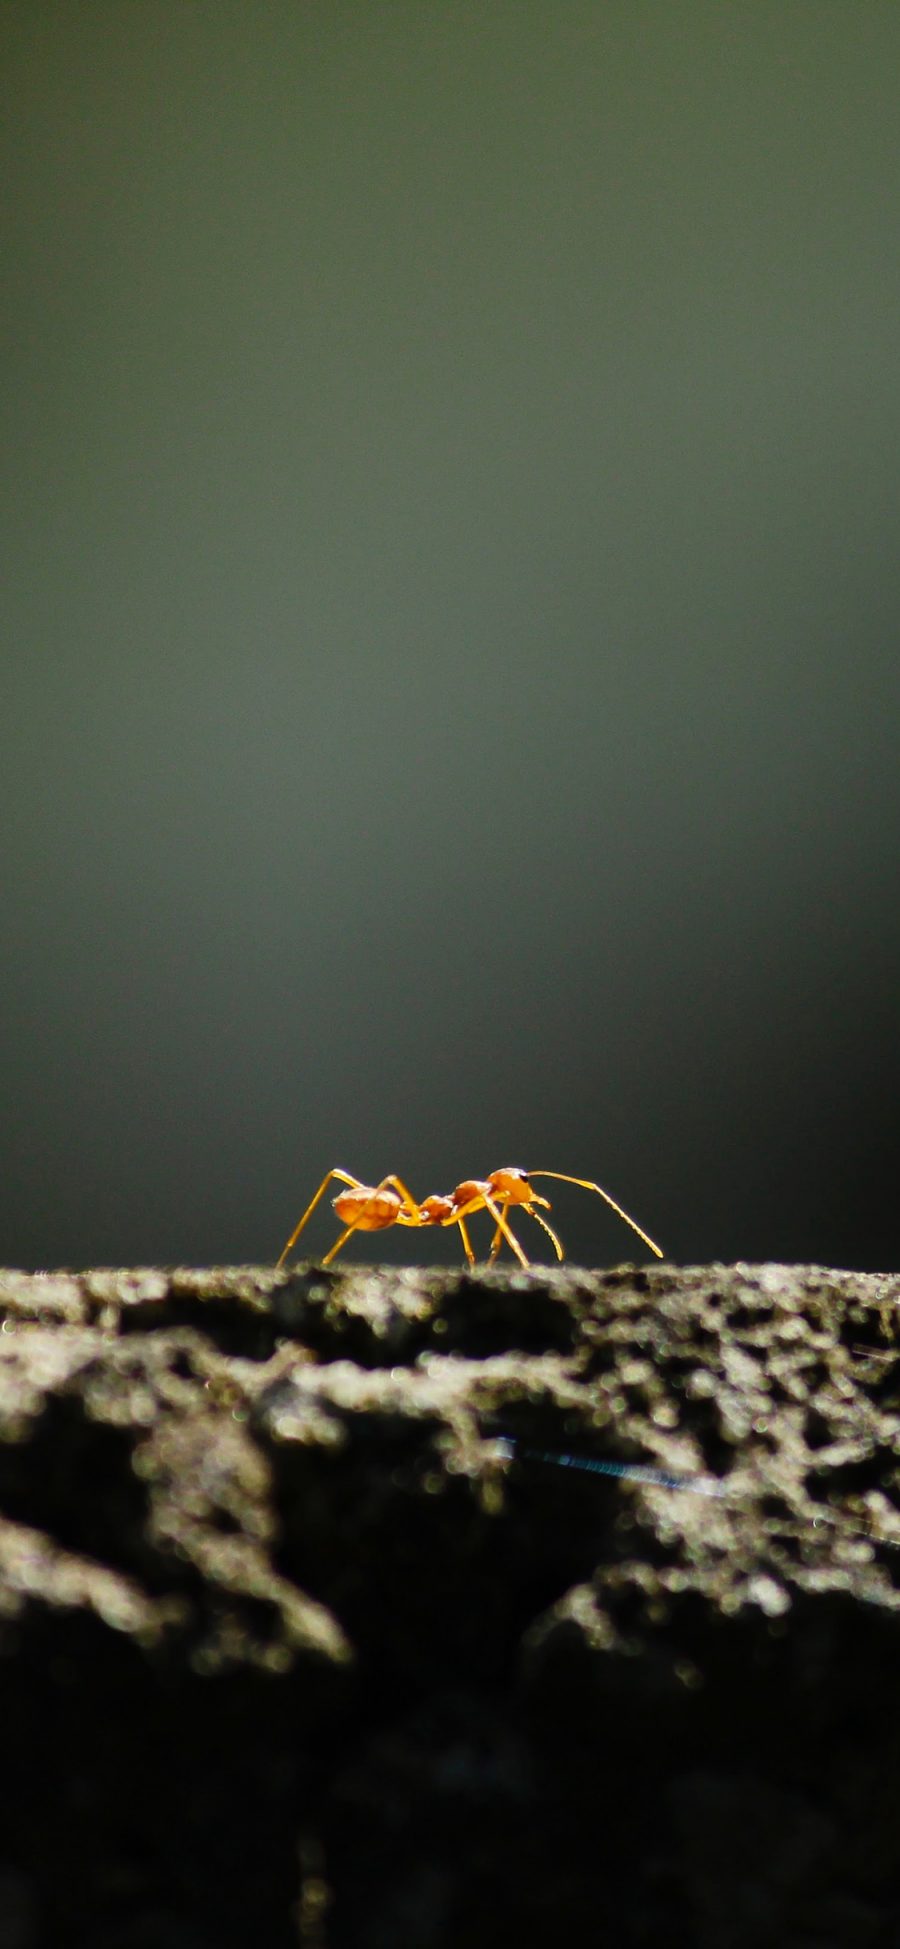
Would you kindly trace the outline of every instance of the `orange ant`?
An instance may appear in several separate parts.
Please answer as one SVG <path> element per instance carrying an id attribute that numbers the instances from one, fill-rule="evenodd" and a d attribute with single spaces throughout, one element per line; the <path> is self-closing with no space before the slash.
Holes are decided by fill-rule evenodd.
<path id="1" fill-rule="evenodd" d="M 434 1194 L 417 1204 L 404 1182 L 394 1174 L 387 1175 L 376 1187 L 368 1186 L 336 1166 L 327 1173 L 281 1252 L 277 1264 L 280 1268 L 333 1179 L 347 1186 L 331 1202 L 345 1228 L 321 1262 L 330 1265 L 354 1231 L 379 1231 L 396 1225 L 414 1228 L 457 1225 L 469 1265 L 476 1263 L 465 1219 L 485 1208 L 496 1224 L 488 1258 L 495 1260 L 505 1239 L 524 1268 L 530 1263 L 508 1224 L 507 1214 L 512 1206 L 520 1206 L 532 1216 L 551 1240 L 558 1260 L 562 1261 L 565 1252 L 556 1233 L 535 1207 L 550 1210 L 550 1203 L 532 1188 L 532 1177 L 550 1177 L 597 1193 L 657 1257 L 663 1258 L 662 1250 L 603 1188 L 596 1183 L 553 1171 L 527 1172 L 512 1166 L 492 1172 L 485 1180 L 463 1180 L 449 1196 Z"/>

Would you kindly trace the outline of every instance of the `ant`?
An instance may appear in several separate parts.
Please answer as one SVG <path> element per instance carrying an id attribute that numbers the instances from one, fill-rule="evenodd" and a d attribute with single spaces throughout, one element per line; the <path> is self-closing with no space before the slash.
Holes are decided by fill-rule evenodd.
<path id="1" fill-rule="evenodd" d="M 657 1257 L 663 1258 L 662 1250 L 599 1184 L 554 1171 L 526 1172 L 514 1166 L 492 1171 L 485 1180 L 463 1180 L 450 1195 L 433 1194 L 417 1204 L 404 1182 L 392 1173 L 375 1186 L 368 1186 L 336 1166 L 327 1173 L 280 1254 L 277 1267 L 282 1265 L 331 1182 L 338 1179 L 346 1187 L 331 1201 L 344 1229 L 321 1262 L 330 1265 L 354 1231 L 378 1231 L 398 1225 L 412 1228 L 457 1225 L 469 1266 L 476 1262 L 465 1219 L 485 1208 L 496 1224 L 488 1259 L 495 1260 L 505 1239 L 524 1269 L 531 1264 L 507 1222 L 510 1208 L 519 1205 L 533 1217 L 550 1239 L 559 1261 L 565 1257 L 562 1244 L 552 1227 L 537 1209 L 551 1210 L 550 1202 L 532 1188 L 533 1177 L 551 1178 L 585 1188 L 599 1195 Z"/>

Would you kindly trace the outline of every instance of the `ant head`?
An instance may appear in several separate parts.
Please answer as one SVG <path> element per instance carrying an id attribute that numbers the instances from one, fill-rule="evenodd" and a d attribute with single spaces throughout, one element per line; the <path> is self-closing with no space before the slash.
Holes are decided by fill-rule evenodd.
<path id="1" fill-rule="evenodd" d="M 517 1167 L 505 1167 L 490 1173 L 487 1181 L 490 1187 L 492 1196 L 509 1199 L 512 1203 L 526 1203 L 530 1201 L 530 1182 L 527 1172 Z"/>

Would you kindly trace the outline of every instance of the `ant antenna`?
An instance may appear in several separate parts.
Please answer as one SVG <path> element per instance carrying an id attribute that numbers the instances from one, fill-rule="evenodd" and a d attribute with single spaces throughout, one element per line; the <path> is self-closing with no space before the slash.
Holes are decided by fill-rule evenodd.
<path id="1" fill-rule="evenodd" d="M 661 1260 L 664 1256 L 663 1251 L 624 1209 L 619 1205 L 603 1187 L 592 1181 L 583 1180 L 557 1171 L 528 1171 L 528 1177 L 547 1177 L 570 1183 L 579 1187 L 591 1190 L 601 1197 L 606 1203 L 632 1230 L 653 1253 Z"/>

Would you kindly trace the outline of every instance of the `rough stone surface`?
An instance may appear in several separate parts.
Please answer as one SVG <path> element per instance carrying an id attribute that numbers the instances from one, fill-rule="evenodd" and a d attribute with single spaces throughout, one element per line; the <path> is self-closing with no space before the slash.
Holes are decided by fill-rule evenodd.
<path id="1" fill-rule="evenodd" d="M 489 1949 L 506 1942 L 678 1949 L 896 1949 L 900 1926 L 900 1277 L 746 1265 L 475 1272 L 229 1268 L 0 1275 L 0 1943 L 4 1949 L 270 1949 Z M 701 1481 L 716 1494 L 558 1467 L 545 1457 L 564 1454 L 646 1466 Z"/>

